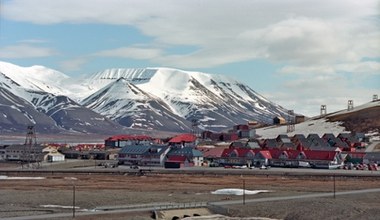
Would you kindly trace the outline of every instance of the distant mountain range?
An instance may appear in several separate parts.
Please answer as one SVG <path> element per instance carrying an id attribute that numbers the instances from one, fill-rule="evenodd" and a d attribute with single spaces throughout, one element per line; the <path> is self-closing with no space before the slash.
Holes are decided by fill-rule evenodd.
<path id="1" fill-rule="evenodd" d="M 219 131 L 253 120 L 263 123 L 271 123 L 275 116 L 287 117 L 287 110 L 260 95 L 246 85 L 233 79 L 219 75 L 185 71 L 166 68 L 111 69 L 96 73 L 86 79 L 74 79 L 60 72 L 40 66 L 23 67 L 0 61 L 0 124 L 0 129 L 4 132 L 24 132 L 27 125 L 34 124 L 39 132 L 49 133 L 66 132 L 89 133 L 122 133 L 124 128 L 131 128 L 177 132 L 189 132 L 195 124 L 201 129 Z"/>

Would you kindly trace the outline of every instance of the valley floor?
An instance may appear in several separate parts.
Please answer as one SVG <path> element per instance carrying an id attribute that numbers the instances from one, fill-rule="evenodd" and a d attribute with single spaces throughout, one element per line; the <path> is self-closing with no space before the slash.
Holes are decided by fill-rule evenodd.
<path id="1" fill-rule="evenodd" d="M 246 195 L 244 199 L 250 199 L 299 195 L 312 193 L 333 192 L 333 182 L 331 177 L 316 177 L 310 178 L 306 176 L 293 177 L 275 176 L 250 176 L 222 175 L 218 174 L 210 175 L 155 174 L 142 176 L 128 175 L 92 175 L 64 175 L 44 174 L 42 179 L 4 179 L 0 180 L 0 218 L 57 213 L 71 213 L 74 184 L 75 188 L 77 213 L 86 210 L 91 210 L 106 206 L 124 206 L 140 204 L 163 203 L 182 203 L 215 202 L 235 200 L 241 200 L 243 196 L 229 195 L 219 195 L 211 194 L 212 191 L 225 188 L 242 188 L 243 179 L 247 190 L 270 190 L 270 192 L 253 195 Z M 241 204 L 222 206 L 215 206 L 210 210 L 215 213 L 231 216 L 256 216 L 280 219 L 376 219 L 380 214 L 379 200 L 380 192 L 349 195 L 340 195 L 335 198 L 331 197 L 301 199 Z M 335 182 L 337 192 L 362 189 L 380 188 L 379 177 L 339 177 Z M 144 219 L 150 219 L 150 212 L 122 213 L 109 215 L 79 216 L 76 219 Z M 72 219 L 71 217 L 56 219 Z"/>

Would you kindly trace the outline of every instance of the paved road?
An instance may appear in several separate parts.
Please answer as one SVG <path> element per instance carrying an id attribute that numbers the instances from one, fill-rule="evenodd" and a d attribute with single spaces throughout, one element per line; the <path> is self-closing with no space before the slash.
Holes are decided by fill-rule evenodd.
<path id="1" fill-rule="evenodd" d="M 269 202 L 274 201 L 276 201 L 290 200 L 297 199 L 313 198 L 324 197 L 333 197 L 333 192 L 330 192 L 326 193 L 322 193 L 306 194 L 293 196 L 275 197 L 260 198 L 256 199 L 251 199 L 245 200 L 245 203 Z M 376 188 L 374 189 L 368 189 L 351 191 L 337 192 L 336 191 L 336 196 L 341 195 L 359 194 L 368 193 L 380 192 L 380 188 Z M 212 202 L 208 203 L 211 205 L 217 205 L 222 206 L 227 205 L 242 204 L 243 200 L 234 200 L 232 201 L 228 201 Z"/>
<path id="2" fill-rule="evenodd" d="M 310 198 L 329 197 L 333 197 L 333 192 L 323 193 L 306 194 L 293 196 L 275 197 L 271 197 L 245 200 L 245 203 L 270 202 L 273 201 L 278 201 L 289 200 Z M 155 209 L 158 210 L 157 204 L 156 204 L 149 207 L 149 206 L 143 208 L 121 209 L 115 206 L 115 210 L 104 211 L 80 212 L 76 213 L 76 216 L 94 215 L 103 214 L 108 214 L 123 213 L 143 211 L 150 211 Z M 2 220 L 24 220 L 47 219 L 67 217 L 68 218 L 72 217 L 72 213 L 60 213 L 56 214 L 50 214 L 31 216 L 26 216 L 7 218 L 0 218 Z M 349 191 L 340 192 L 336 192 L 336 196 L 344 195 L 359 194 L 380 192 L 380 188 L 376 188 L 372 189 L 368 189 Z M 242 204 L 243 200 L 239 200 L 222 201 L 214 202 L 209 202 L 208 205 L 224 206 L 229 205 Z M 178 208 L 178 205 L 181 206 L 181 204 L 176 204 L 172 206 L 173 209 Z M 112 209 L 112 207 L 108 207 L 108 209 Z M 165 206 L 166 208 L 171 207 Z"/>

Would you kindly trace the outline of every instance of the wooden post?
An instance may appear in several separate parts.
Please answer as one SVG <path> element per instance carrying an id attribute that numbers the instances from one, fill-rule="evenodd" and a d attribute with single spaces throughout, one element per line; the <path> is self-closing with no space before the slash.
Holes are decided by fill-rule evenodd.
<path id="1" fill-rule="evenodd" d="M 245 205 L 245 179 L 243 179 L 243 205 Z"/>
<path id="2" fill-rule="evenodd" d="M 75 187 L 75 183 L 73 181 L 73 205 L 72 206 L 73 218 L 75 218 L 75 204 L 76 206 L 75 202 L 76 198 L 75 197 L 75 189 L 76 191 Z"/>
<path id="3" fill-rule="evenodd" d="M 335 177 L 335 173 L 333 176 L 333 186 L 334 196 L 334 200 L 336 197 L 336 186 Z"/>

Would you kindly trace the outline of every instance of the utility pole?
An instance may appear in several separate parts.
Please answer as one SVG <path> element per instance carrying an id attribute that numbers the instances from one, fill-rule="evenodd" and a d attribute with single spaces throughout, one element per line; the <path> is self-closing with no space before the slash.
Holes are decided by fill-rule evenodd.
<path id="1" fill-rule="evenodd" d="M 72 208 L 73 218 L 75 218 L 75 208 L 76 204 L 74 203 L 76 202 L 75 199 L 76 201 L 75 194 L 76 188 L 75 183 L 73 180 L 73 201 Z"/>
<path id="2" fill-rule="evenodd" d="M 333 197 L 335 200 L 336 196 L 336 186 L 335 177 L 335 173 L 333 176 Z"/>
<path id="3" fill-rule="evenodd" d="M 243 179 L 243 205 L 245 205 L 245 179 Z"/>

